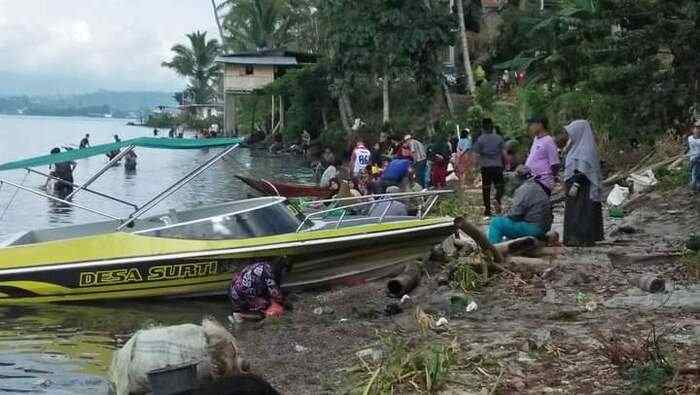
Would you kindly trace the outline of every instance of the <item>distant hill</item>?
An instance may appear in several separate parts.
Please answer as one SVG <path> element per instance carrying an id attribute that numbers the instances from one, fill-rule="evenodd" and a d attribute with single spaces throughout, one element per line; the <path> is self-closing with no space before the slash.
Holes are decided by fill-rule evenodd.
<path id="1" fill-rule="evenodd" d="M 122 92 L 101 90 L 93 93 L 69 95 L 21 96 L 14 96 L 0 97 L 0 113 L 13 114 L 21 113 L 31 115 L 96 115 L 96 113 L 107 113 L 117 116 L 123 116 L 128 114 L 150 109 L 158 105 L 177 106 L 171 92 L 129 91 Z"/>

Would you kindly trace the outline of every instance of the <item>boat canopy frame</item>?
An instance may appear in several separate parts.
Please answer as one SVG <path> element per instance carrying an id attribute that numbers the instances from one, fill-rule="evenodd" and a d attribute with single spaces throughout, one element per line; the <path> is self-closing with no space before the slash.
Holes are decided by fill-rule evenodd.
<path id="1" fill-rule="evenodd" d="M 363 220 L 370 219 L 377 219 L 378 223 L 382 223 L 386 217 L 394 202 L 407 199 L 427 198 L 427 202 L 421 202 L 417 218 L 421 220 L 425 219 L 441 196 L 455 193 L 453 190 L 435 190 L 431 191 L 425 190 L 426 191 L 367 195 L 359 197 L 352 197 L 335 199 L 317 200 L 312 203 L 326 203 L 344 201 L 348 201 L 367 200 L 362 202 L 343 205 L 311 213 L 306 215 L 295 232 L 298 233 L 302 231 L 306 223 L 319 216 L 340 210 L 342 210 L 338 221 L 327 221 L 330 223 L 336 222 L 336 229 L 340 227 L 344 220 L 348 209 L 370 206 L 383 202 L 390 202 L 379 217 L 363 217 Z M 427 203 L 424 210 L 423 203 Z"/>
<path id="2" fill-rule="evenodd" d="M 61 182 L 70 184 L 79 188 L 64 199 L 0 178 L 0 186 L 6 184 L 21 190 L 80 209 L 114 220 L 120 221 L 120 225 L 115 230 L 120 231 L 127 227 L 132 227 L 134 222 L 168 197 L 179 190 L 231 152 L 240 147 L 240 142 L 237 143 L 228 145 L 225 149 L 191 171 L 186 175 L 167 187 L 146 203 L 139 207 L 135 204 L 128 202 L 122 200 L 106 194 L 87 189 L 87 186 L 96 180 L 125 155 L 136 147 L 136 144 L 128 145 L 126 149 L 112 159 L 101 169 L 96 173 L 85 183 L 81 185 L 73 184 L 59 178 L 51 176 L 30 168 L 25 168 L 28 172 L 32 172 L 53 179 L 57 179 Z M 80 190 L 84 190 L 98 196 L 123 203 L 128 205 L 134 207 L 135 211 L 126 218 L 119 217 L 73 202 L 69 200 Z"/>

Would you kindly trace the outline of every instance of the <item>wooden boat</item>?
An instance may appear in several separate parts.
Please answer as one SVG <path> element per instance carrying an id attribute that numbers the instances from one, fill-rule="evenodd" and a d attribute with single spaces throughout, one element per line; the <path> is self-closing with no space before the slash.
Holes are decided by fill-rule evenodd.
<path id="1" fill-rule="evenodd" d="M 236 175 L 237 178 L 253 189 L 266 196 L 281 196 L 289 198 L 306 197 L 311 197 L 324 199 L 331 198 L 332 192 L 327 188 L 322 188 L 317 186 L 300 184 L 277 182 L 279 181 L 271 181 L 263 179 L 256 179 L 248 177 Z"/>
<path id="2" fill-rule="evenodd" d="M 236 148 L 237 141 L 218 141 L 218 146 L 229 146 L 143 205 L 138 205 L 88 189 L 91 179 L 82 185 L 76 185 L 72 196 L 83 190 L 134 207 L 134 212 L 125 219 L 75 203 L 68 197 L 63 199 L 2 179 L 1 183 L 107 217 L 107 221 L 49 229 L 25 231 L 0 242 L 0 304 L 34 303 L 153 297 L 185 297 L 226 294 L 232 274 L 251 262 L 285 256 L 293 263 L 287 287 L 299 288 L 371 280 L 391 273 L 401 261 L 419 257 L 453 231 L 452 218 L 426 218 L 440 195 L 450 191 L 439 191 L 380 196 L 389 206 L 379 215 L 372 208 L 376 201 L 370 200 L 357 204 L 346 200 L 346 205 L 305 213 L 282 197 L 263 197 L 186 210 L 173 210 L 146 217 L 145 213 Z M 111 145 L 67 152 L 0 165 L 0 170 L 22 169 L 102 154 Z M 213 142 L 190 143 L 177 139 L 147 139 L 139 141 L 125 141 L 128 151 L 136 146 L 183 149 L 196 147 Z M 388 215 L 392 203 L 414 197 L 425 204 L 417 216 Z"/>

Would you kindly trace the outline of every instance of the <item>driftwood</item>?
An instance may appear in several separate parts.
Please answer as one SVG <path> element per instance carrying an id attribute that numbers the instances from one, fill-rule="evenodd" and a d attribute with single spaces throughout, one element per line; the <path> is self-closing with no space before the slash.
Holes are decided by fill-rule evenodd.
<path id="1" fill-rule="evenodd" d="M 420 279 L 420 271 L 415 263 L 406 264 L 403 272 L 394 278 L 390 279 L 387 283 L 387 288 L 390 294 L 395 297 L 400 297 L 403 295 L 407 294 L 417 286 Z"/>
<path id="2" fill-rule="evenodd" d="M 538 240 L 533 237 L 524 237 L 516 239 L 511 240 L 501 243 L 499 243 L 494 246 L 503 256 L 512 255 L 534 250 L 538 248 L 539 244 Z"/>
<path id="3" fill-rule="evenodd" d="M 655 275 L 644 275 L 637 280 L 637 284 L 639 288 L 647 292 L 654 293 L 661 292 L 665 290 L 665 282 L 663 279 L 659 278 Z"/>
<path id="4" fill-rule="evenodd" d="M 677 155 L 642 169 L 640 165 L 633 168 L 628 172 L 622 173 L 617 173 L 614 175 L 603 181 L 603 186 L 611 186 L 622 180 L 628 178 L 630 174 L 639 172 L 643 172 L 647 170 L 655 171 L 662 167 L 667 166 L 671 164 L 684 157 L 684 155 Z"/>
<path id="5" fill-rule="evenodd" d="M 459 217 L 454 220 L 455 227 L 463 232 L 474 240 L 481 249 L 483 251 L 487 251 L 491 252 L 495 263 L 503 263 L 505 260 L 501 252 L 490 243 L 484 233 L 478 228 L 464 219 L 463 217 Z"/>

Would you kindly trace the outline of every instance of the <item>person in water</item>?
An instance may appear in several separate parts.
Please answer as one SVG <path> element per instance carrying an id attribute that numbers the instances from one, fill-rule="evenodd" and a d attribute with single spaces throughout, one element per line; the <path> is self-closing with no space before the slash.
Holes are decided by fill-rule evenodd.
<path id="1" fill-rule="evenodd" d="M 521 186 L 517 188 L 514 194 L 512 207 L 507 216 L 492 217 L 488 232 L 489 243 L 495 244 L 516 238 L 529 236 L 541 238 L 550 230 L 553 219 L 552 210 L 548 191 L 544 185 L 532 175 L 530 169 L 524 166 L 519 166 L 516 173 L 520 178 L 526 180 Z"/>
<path id="2" fill-rule="evenodd" d="M 106 154 L 107 157 L 111 160 L 115 157 L 121 152 L 119 148 L 113 150 Z M 119 143 L 122 141 L 116 133 L 113 137 L 114 137 L 115 143 Z"/>
<path id="3" fill-rule="evenodd" d="M 229 297 L 234 313 L 250 315 L 256 315 L 262 318 L 266 315 L 274 315 L 278 316 L 282 314 L 285 297 L 281 289 L 281 284 L 285 281 L 291 266 L 285 257 L 279 257 L 272 261 L 259 261 L 249 265 L 234 275 L 229 288 Z"/>
<path id="4" fill-rule="evenodd" d="M 128 171 L 134 171 L 136 170 L 137 162 L 137 154 L 133 151 L 135 150 L 131 150 L 125 154 L 125 170 Z"/>
<path id="5" fill-rule="evenodd" d="M 80 141 L 79 145 L 79 149 L 90 147 L 89 138 L 90 138 L 90 134 L 86 134 L 84 138 Z"/>
<path id="6" fill-rule="evenodd" d="M 53 165 L 53 169 L 50 174 L 59 179 L 54 183 L 53 190 L 54 194 L 63 199 L 64 198 L 73 192 L 73 185 L 74 181 L 73 176 L 73 172 L 76 166 L 76 162 L 58 162 Z M 61 153 L 60 148 L 56 147 L 50 151 L 51 155 Z M 59 181 L 61 180 L 66 182 Z"/>

